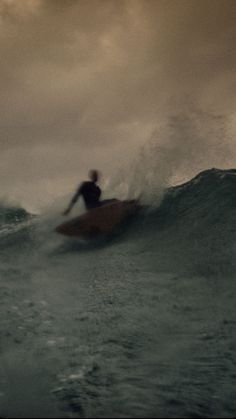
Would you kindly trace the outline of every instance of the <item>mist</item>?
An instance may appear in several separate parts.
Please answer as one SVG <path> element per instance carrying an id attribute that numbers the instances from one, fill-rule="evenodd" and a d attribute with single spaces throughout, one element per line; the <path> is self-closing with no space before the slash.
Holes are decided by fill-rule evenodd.
<path id="1" fill-rule="evenodd" d="M 236 34 L 235 24 L 236 8 L 234 1 L 182 0 L 96 0 L 0 0 L 0 53 L 1 57 L 0 74 L 0 165 L 1 183 L 0 198 L 18 200 L 24 206 L 37 209 L 61 196 L 72 192 L 78 182 L 86 175 L 89 168 L 96 167 L 104 172 L 104 185 L 114 182 L 126 183 L 127 194 L 142 192 L 144 183 L 151 189 L 183 180 L 206 168 L 216 166 L 224 168 L 235 166 L 235 131 L 236 127 L 235 98 L 235 83 L 236 58 L 234 53 Z"/>

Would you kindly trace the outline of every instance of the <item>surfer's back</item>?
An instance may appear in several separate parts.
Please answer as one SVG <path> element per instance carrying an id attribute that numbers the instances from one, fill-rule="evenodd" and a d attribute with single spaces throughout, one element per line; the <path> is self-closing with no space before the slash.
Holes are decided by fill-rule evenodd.
<path id="1" fill-rule="evenodd" d="M 101 194 L 101 190 L 100 188 L 95 182 L 91 181 L 84 181 L 81 185 L 78 192 L 83 198 L 87 209 L 91 209 L 97 206 L 100 200 Z"/>

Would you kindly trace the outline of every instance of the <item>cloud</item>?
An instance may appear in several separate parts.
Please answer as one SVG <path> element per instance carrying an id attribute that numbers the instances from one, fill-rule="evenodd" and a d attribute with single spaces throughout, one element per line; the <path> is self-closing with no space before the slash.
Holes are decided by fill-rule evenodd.
<path id="1" fill-rule="evenodd" d="M 0 7 L 0 15 L 2 18 L 7 17 L 16 17 L 25 18 L 29 15 L 36 12 L 40 6 L 41 4 L 41 0 L 1 0 Z"/>

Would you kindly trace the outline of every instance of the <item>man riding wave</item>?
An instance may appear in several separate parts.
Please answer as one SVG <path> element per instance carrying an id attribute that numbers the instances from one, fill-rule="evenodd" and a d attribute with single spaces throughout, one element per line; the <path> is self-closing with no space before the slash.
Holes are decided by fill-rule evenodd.
<path id="1" fill-rule="evenodd" d="M 100 176 L 98 171 L 96 170 L 90 170 L 89 175 L 90 180 L 88 181 L 84 181 L 79 187 L 77 191 L 73 197 L 67 209 L 64 213 L 64 215 L 69 215 L 72 209 L 77 202 L 81 195 L 83 199 L 87 210 L 90 210 L 111 202 L 115 202 L 116 200 L 115 199 L 105 200 L 101 201 L 100 199 L 102 194 L 102 192 L 100 188 L 97 184 L 98 181 Z"/>

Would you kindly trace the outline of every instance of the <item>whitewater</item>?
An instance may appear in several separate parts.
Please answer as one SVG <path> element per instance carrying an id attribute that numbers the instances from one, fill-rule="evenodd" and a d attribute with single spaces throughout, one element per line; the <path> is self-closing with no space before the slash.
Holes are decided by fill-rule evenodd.
<path id="1" fill-rule="evenodd" d="M 191 181 L 167 190 L 160 205 L 145 206 L 135 219 L 112 239 L 89 243 L 83 243 L 56 235 L 54 229 L 58 220 L 55 215 L 33 216 L 23 209 L 1 205 L 0 212 L 0 418 L 74 418 L 105 417 L 136 418 L 149 417 L 188 418 L 209 417 L 232 418 L 236 416 L 235 390 L 236 386 L 236 300 L 236 170 L 222 170 L 212 169 L 201 173 Z"/>

